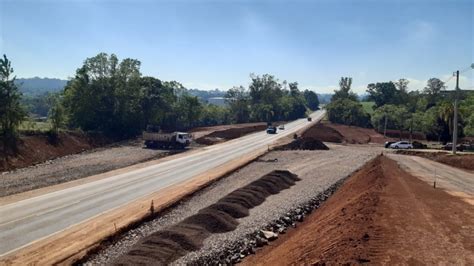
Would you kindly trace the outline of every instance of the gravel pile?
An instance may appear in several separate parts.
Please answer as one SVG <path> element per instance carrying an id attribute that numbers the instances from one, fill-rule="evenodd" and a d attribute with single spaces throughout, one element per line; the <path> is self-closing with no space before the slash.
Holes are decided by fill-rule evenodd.
<path id="1" fill-rule="evenodd" d="M 62 157 L 29 167 L 16 170 L 9 172 L 0 173 L 0 197 L 66 182 L 101 173 L 162 157 L 168 154 L 168 151 L 158 150 L 144 149 L 142 141 L 137 140 L 124 142 L 118 144 L 81 153 Z"/>
<path id="2" fill-rule="evenodd" d="M 287 169 L 302 179 L 289 189 L 283 190 L 278 194 L 270 196 L 260 205 L 250 209 L 249 216 L 239 219 L 237 228 L 231 232 L 212 234 L 203 242 L 203 246 L 200 250 L 188 253 L 173 263 L 182 264 L 197 262 L 204 258 L 218 258 L 215 256 L 221 256 L 223 251 L 249 241 L 248 237 L 254 235 L 256 231 L 267 229 L 282 217 L 290 215 L 294 218 L 293 212 L 318 197 L 334 184 L 347 176 L 380 153 L 381 149 L 377 147 L 363 146 L 354 147 L 338 145 L 329 145 L 330 151 L 274 151 L 267 154 L 258 161 L 254 162 L 211 185 L 169 210 L 161 216 L 127 232 L 114 242 L 108 245 L 101 251 L 89 257 L 87 263 L 98 264 L 108 264 L 126 252 L 141 239 L 153 233 L 167 228 L 195 214 L 201 209 L 217 202 L 221 197 L 256 180 L 271 171 L 279 169 Z"/>

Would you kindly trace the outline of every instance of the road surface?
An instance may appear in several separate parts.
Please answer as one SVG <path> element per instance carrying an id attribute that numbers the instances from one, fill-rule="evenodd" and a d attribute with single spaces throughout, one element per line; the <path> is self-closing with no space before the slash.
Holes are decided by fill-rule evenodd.
<path id="1" fill-rule="evenodd" d="M 286 129 L 274 135 L 270 135 L 263 132 L 254 133 L 234 140 L 204 148 L 200 151 L 171 160 L 147 167 L 99 180 L 9 204 L 0 207 L 0 257 L 25 246 L 34 241 L 51 235 L 93 217 L 170 186 L 190 179 L 247 154 L 264 147 L 283 137 L 293 134 L 308 124 L 307 119 L 300 119 L 285 125 Z M 317 111 L 311 115 L 314 121 L 319 121 L 324 115 L 324 111 Z"/>
<path id="2" fill-rule="evenodd" d="M 388 154 L 389 157 L 395 160 L 406 170 L 413 175 L 418 177 L 432 185 L 435 180 L 436 182 L 436 186 L 451 191 L 463 192 L 474 197 L 474 173 L 458 168 L 454 167 L 431 160 L 417 156 L 402 155 L 396 154 Z"/>

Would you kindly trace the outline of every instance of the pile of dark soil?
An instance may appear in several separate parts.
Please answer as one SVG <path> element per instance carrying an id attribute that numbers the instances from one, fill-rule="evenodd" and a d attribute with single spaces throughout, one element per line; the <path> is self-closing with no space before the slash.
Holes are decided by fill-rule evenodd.
<path id="1" fill-rule="evenodd" d="M 303 133 L 303 137 L 311 137 L 317 139 L 321 141 L 328 142 L 340 143 L 344 142 L 344 138 L 343 135 L 336 130 L 324 124 L 320 123 L 318 123 L 313 126 L 307 130 Z"/>
<path id="2" fill-rule="evenodd" d="M 196 139 L 195 142 L 205 145 L 210 145 L 227 140 L 235 139 L 254 132 L 266 130 L 266 125 L 262 124 L 263 125 L 254 125 L 246 127 L 235 128 L 231 128 L 212 132 L 212 133 L 202 137 Z"/>
<path id="3" fill-rule="evenodd" d="M 222 233 L 234 230 L 238 224 L 238 219 L 249 215 L 249 209 L 262 204 L 268 196 L 279 193 L 281 190 L 289 188 L 295 184 L 295 182 L 300 180 L 296 175 L 288 171 L 276 170 L 245 186 L 230 193 L 221 199 L 216 203 L 200 210 L 197 214 L 193 215 L 174 225 L 164 230 L 154 233 L 143 239 L 134 246 L 125 254 L 118 258 L 115 263 L 117 265 L 167 265 L 188 252 L 197 250 L 201 247 L 204 240 L 212 233 Z"/>
<path id="4" fill-rule="evenodd" d="M 279 150 L 329 150 L 329 149 L 324 143 L 317 139 L 310 137 L 305 137 L 301 138 L 294 139 L 291 143 L 284 145 L 281 146 L 275 149 Z"/>

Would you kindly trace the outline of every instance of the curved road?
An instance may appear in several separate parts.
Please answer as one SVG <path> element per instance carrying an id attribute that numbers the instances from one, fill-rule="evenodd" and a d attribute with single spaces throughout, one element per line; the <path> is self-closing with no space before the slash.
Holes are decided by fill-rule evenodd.
<path id="1" fill-rule="evenodd" d="M 264 132 L 260 132 L 248 135 L 241 138 L 205 148 L 197 152 L 174 159 L 136 170 L 84 184 L 35 197 L 6 205 L 0 207 L 0 256 L 5 255 L 34 241 L 53 234 L 73 225 L 117 207 L 121 206 L 154 192 L 202 174 L 207 171 L 273 143 L 277 139 L 293 134 L 308 124 L 307 119 L 300 119 L 285 125 L 285 130 L 273 135 L 269 135 Z M 324 115 L 325 111 L 317 111 L 311 115 L 314 121 L 319 121 Z"/>

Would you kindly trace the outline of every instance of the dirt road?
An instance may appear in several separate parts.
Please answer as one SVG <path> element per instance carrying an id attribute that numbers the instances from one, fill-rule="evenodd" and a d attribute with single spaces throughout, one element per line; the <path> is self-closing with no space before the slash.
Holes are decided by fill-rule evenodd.
<path id="1" fill-rule="evenodd" d="M 436 180 L 436 187 L 438 188 L 445 189 L 451 193 L 461 196 L 466 200 L 474 205 L 474 173 L 472 172 L 454 167 L 428 159 L 417 156 L 413 156 L 393 154 L 389 154 L 388 156 L 396 161 L 407 171 L 411 174 L 418 177 L 432 186 Z"/>
<path id="2" fill-rule="evenodd" d="M 392 160 L 383 156 L 373 161 L 350 178 L 322 207 L 312 214 L 299 226 L 245 260 L 243 265 L 312 265 L 322 263 L 331 264 L 357 264 L 364 263 L 394 265 L 392 264 L 433 265 L 472 265 L 474 261 L 474 207 L 440 189 L 435 189 L 425 182 L 407 173 Z"/>

